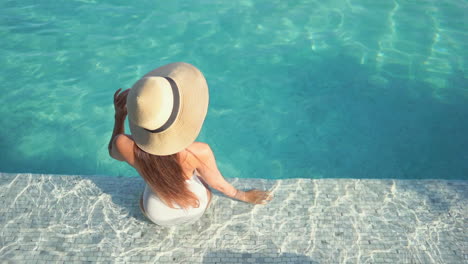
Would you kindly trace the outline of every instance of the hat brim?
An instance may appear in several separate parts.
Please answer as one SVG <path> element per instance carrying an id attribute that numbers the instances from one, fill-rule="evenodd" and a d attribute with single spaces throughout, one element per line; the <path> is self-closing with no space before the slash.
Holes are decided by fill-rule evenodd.
<path id="1" fill-rule="evenodd" d="M 194 142 L 200 132 L 207 113 L 209 100 L 208 85 L 202 73 L 195 67 L 187 63 L 178 62 L 169 64 L 158 68 L 146 74 L 141 78 L 153 76 L 169 77 L 176 83 L 179 90 L 180 98 L 180 106 L 178 114 L 173 124 L 167 129 L 158 133 L 153 133 L 148 131 L 144 128 L 138 126 L 129 120 L 130 131 L 137 146 L 148 153 L 161 156 L 174 154 L 183 150 Z"/>

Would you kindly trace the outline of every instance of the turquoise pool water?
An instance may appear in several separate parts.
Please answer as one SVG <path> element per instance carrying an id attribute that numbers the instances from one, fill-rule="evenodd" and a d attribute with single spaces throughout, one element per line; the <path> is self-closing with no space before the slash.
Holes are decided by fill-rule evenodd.
<path id="1" fill-rule="evenodd" d="M 208 79 L 211 95 L 210 109 L 199 140 L 210 143 L 217 156 L 219 166 L 225 177 L 292 178 L 350 177 L 355 178 L 427 178 L 466 179 L 468 174 L 468 147 L 467 22 L 467 1 L 356 1 L 348 0 L 320 1 L 196 1 L 167 1 L 161 4 L 150 1 L 90 1 L 1 1 L 0 6 L 0 129 L 0 171 L 66 174 L 87 174 L 137 176 L 132 169 L 107 157 L 107 145 L 113 126 L 112 94 L 118 87 L 130 87 L 141 75 L 158 66 L 175 61 L 186 61 L 199 67 Z"/>

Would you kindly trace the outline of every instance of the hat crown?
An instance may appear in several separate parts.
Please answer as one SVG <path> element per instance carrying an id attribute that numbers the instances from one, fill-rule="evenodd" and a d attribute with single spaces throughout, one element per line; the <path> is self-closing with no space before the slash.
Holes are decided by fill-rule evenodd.
<path id="1" fill-rule="evenodd" d="M 174 95 L 170 84 L 168 80 L 162 77 L 144 77 L 134 84 L 127 97 L 127 109 L 129 120 L 137 126 L 151 130 L 161 127 L 169 118 L 173 109 Z"/>

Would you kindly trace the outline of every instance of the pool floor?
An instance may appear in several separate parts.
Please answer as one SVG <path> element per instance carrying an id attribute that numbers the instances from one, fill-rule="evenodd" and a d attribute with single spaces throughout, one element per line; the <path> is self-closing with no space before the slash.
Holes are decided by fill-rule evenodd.
<path id="1" fill-rule="evenodd" d="M 235 186 L 242 189 L 256 188 L 273 190 L 275 198 L 269 205 L 255 206 L 234 201 L 217 193 L 213 196 L 212 204 L 200 221 L 191 225 L 168 228 L 161 228 L 145 220 L 140 212 L 138 200 L 144 185 L 141 178 L 122 178 L 98 176 L 68 176 L 0 173 L 0 257 L 2 261 L 26 263 L 274 263 L 468 263 L 468 181 L 458 180 L 291 179 L 285 180 L 245 179 L 227 179 Z"/>

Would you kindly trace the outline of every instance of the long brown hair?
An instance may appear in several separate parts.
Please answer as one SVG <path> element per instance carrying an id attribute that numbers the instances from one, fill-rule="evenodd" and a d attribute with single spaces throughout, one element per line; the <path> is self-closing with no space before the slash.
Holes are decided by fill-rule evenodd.
<path id="1" fill-rule="evenodd" d="M 137 164 L 141 175 L 145 181 L 153 191 L 155 193 L 157 193 L 158 197 L 166 203 L 169 207 L 174 208 L 174 202 L 183 208 L 194 207 L 199 207 L 199 201 L 193 192 L 190 191 L 185 183 L 186 178 L 185 178 L 178 153 L 166 156 L 161 156 L 153 155 L 142 150 L 135 144 L 134 151 L 136 164 Z"/>

